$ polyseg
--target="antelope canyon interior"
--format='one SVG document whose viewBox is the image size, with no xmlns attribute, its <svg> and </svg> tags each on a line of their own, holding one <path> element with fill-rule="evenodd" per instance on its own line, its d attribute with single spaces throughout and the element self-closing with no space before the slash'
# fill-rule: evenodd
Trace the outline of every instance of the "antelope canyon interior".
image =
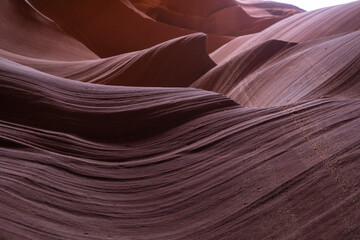
<svg viewBox="0 0 360 240">
<path fill-rule="evenodd" d="M 320 9 L 308 12 L 293 5 L 269 1 L 249 0 L 0 0 L 0 239 L 90 239 L 94 240 L 117 239 L 243 239 L 360 240 L 360 1 Z"/>
</svg>

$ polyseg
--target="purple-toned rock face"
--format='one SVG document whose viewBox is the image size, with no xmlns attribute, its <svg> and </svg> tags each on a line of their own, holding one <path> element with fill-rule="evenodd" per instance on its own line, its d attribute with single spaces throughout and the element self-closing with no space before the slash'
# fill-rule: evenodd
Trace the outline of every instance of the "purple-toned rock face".
<svg viewBox="0 0 360 240">
<path fill-rule="evenodd" d="M 360 1 L 306 13 L 294 6 L 272 2 L 220 0 L 51 0 L 0 0 L 0 239 L 163 239 L 350 239 L 360 239 L 360 37 Z"/>
</svg>

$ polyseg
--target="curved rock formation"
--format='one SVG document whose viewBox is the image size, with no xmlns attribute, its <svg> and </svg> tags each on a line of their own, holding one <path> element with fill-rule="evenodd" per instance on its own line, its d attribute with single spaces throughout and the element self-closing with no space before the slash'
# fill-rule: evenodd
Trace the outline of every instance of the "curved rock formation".
<svg viewBox="0 0 360 240">
<path fill-rule="evenodd" d="M 193 32 L 166 25 L 154 21 L 138 10 L 127 0 L 108 0 L 104 1 L 92 0 L 85 1 L 79 0 L 55 0 L 50 3 L 45 0 L 29 0 L 30 3 L 44 14 L 53 20 L 63 29 L 71 35 L 83 42 L 87 46 L 101 57 L 108 57 L 128 52 L 144 49 L 160 43 L 170 39 L 193 33 Z"/>
<path fill-rule="evenodd" d="M 278 55 L 278 53 L 294 45 L 286 42 L 271 40 L 248 50 L 211 70 L 195 82 L 192 86 L 225 94 L 244 106 L 276 106 L 327 97 L 360 98 L 360 50 L 359 46 L 360 36 L 360 30 L 355 32 L 307 42 L 299 44 Z"/>
<path fill-rule="evenodd" d="M 349 33 L 355 31 L 360 30 L 360 17 L 359 13 L 360 9 L 360 5 L 358 1 L 352 3 L 320 9 L 295 15 L 275 24 L 263 31 L 250 37 L 245 42 L 242 38 L 233 40 L 219 49 L 212 53 L 212 57 L 216 63 L 221 63 L 237 55 L 241 52 L 265 41 L 273 39 L 291 42 L 303 42 L 320 38 L 341 34 Z"/>
<path fill-rule="evenodd" d="M 0 233 L 2 238 L 34 239 L 116 239 L 120 238 L 159 239 L 215 238 L 219 239 L 250 238 L 299 238 L 354 239 L 359 233 L 358 223 L 360 218 L 356 209 L 359 202 L 359 132 L 353 130 L 360 125 L 360 100 L 325 99 L 275 108 L 241 108 L 229 99 L 213 93 L 185 88 L 167 89 L 112 87 L 75 82 L 53 77 L 2 59 L 0 93 L 1 103 L 1 191 L 0 204 L 1 218 Z"/>
<path fill-rule="evenodd" d="M 132 3 L 139 9 L 154 19 L 167 24 L 210 34 L 230 36 L 236 36 L 258 32 L 281 20 L 294 14 L 302 12 L 302 10 L 293 6 L 282 4 L 265 4 L 246 2 L 241 2 L 233 0 L 173 0 L 131 0 Z"/>
<path fill-rule="evenodd" d="M 273 63 L 272 58 L 286 50 L 296 45 L 296 43 L 289 43 L 284 41 L 274 40 L 269 40 L 250 49 L 243 52 L 225 63 L 219 65 L 209 71 L 190 86 L 197 88 L 214 91 L 226 95 L 230 93 L 235 88 L 240 84 L 242 84 L 243 79 L 257 70 L 267 62 Z"/>
<path fill-rule="evenodd" d="M 144 49 L 160 43 L 170 39 L 194 33 L 194 31 L 187 30 L 161 23 L 153 20 L 134 7 L 128 0 L 109 0 L 105 1 L 89 0 L 85 2 L 81 0 L 56 0 L 51 2 L 40 0 L 29 0 L 29 2 L 47 16 L 53 20 L 67 32 L 74 37 L 82 42 L 93 51 L 101 57 L 108 57 L 128 52 Z M 232 39 L 231 38 L 214 36 L 209 39 L 209 51 L 212 51 Z"/>
<path fill-rule="evenodd" d="M 175 16 L 175 21 L 169 20 L 164 23 L 155 21 L 140 11 L 128 0 L 109 0 L 105 1 L 89 0 L 85 2 L 81 0 L 55 0 L 50 3 L 45 0 L 27 0 L 44 14 L 53 20 L 67 32 L 84 43 L 88 47 L 97 54 L 102 57 L 108 57 L 123 53 L 144 49 L 173 38 L 189 34 L 195 31 L 202 31 L 209 34 L 208 41 L 208 52 L 213 51 L 232 39 L 226 35 L 235 36 L 252 32 L 257 32 L 290 15 L 278 16 L 278 15 L 270 17 L 268 15 L 255 18 L 248 15 L 236 1 L 230 0 L 225 1 L 213 0 L 211 4 L 207 3 L 203 6 L 214 6 L 210 10 L 219 9 L 218 13 L 207 18 L 186 16 L 183 12 L 192 9 L 199 9 L 203 2 L 199 0 L 186 2 L 182 1 L 165 1 L 161 2 L 160 6 L 164 6 L 168 9 L 162 12 L 169 15 L 172 19 L 172 8 L 179 9 L 180 16 Z M 158 1 L 147 1 L 146 5 L 150 6 L 159 4 Z M 133 1 L 143 10 L 142 2 Z M 229 4 L 234 7 L 221 9 Z M 295 14 L 301 12 L 298 9 L 290 14 Z M 186 21 L 190 24 L 188 28 Z M 216 30 L 211 30 L 216 26 Z M 229 21 L 232 22 L 229 26 Z M 80 12 L 84 14 L 77 14 Z"/>
<path fill-rule="evenodd" d="M 48 61 L 25 57 L 0 51 L 0 55 L 10 60 L 56 76 L 64 77 L 69 79 L 87 82 L 111 85 L 138 86 L 187 87 L 197 79 L 216 65 L 209 57 L 206 51 L 206 35 L 198 33 L 174 39 L 145 50 L 120 55 L 109 58 L 85 61 L 73 61 L 69 62 L 61 61 Z"/>
<path fill-rule="evenodd" d="M 52 22 L 44 17 L 34 10 L 23 0 L 1 0 L 0 7 L 0 50 L 35 58 L 39 59 L 62 60 L 70 61 L 77 60 L 97 59 L 98 57 L 81 43 L 67 35 Z"/>
<path fill-rule="evenodd" d="M 251 20 L 243 30 L 249 32 L 300 11 L 296 7 L 264 1 L 205 1 L 155 0 L 144 1 L 140 0 L 29 0 L 33 5 L 28 5 L 25 0 L 0 0 L 0 195 L 0 239 L 98 239 L 302 239 L 351 240 L 360 238 L 360 131 L 360 33 L 359 24 L 360 2 L 296 15 L 280 21 L 261 32 L 238 37 L 210 55 L 218 64 L 217 66 L 206 52 L 206 37 L 209 51 L 231 39 L 223 35 L 239 23 L 227 25 L 222 21 L 241 19 L 245 13 Z M 198 27 L 214 34 L 194 33 Z M 178 27 L 185 22 L 189 23 L 188 30 Z M 213 26 L 212 16 L 218 20 L 219 25 Z M 267 23 L 257 25 L 256 19 Z M 166 16 L 162 23 L 157 17 Z"/>
</svg>

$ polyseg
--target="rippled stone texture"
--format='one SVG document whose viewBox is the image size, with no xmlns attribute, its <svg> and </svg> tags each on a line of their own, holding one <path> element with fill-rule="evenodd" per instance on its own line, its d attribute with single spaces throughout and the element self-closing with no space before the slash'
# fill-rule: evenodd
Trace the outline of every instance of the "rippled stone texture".
<svg viewBox="0 0 360 240">
<path fill-rule="evenodd" d="M 51 0 L 0 0 L 0 168 L 0 239 L 272 239 L 360 239 L 360 131 L 360 46 L 360 1 L 307 13 L 293 6 L 273 2 L 218 0 L 171 1 L 167 0 Z"/>
</svg>

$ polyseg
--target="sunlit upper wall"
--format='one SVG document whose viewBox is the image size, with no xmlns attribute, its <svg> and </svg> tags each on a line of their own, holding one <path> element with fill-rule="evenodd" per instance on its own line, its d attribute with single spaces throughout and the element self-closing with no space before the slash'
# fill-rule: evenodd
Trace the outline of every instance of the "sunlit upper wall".
<svg viewBox="0 0 360 240">
<path fill-rule="evenodd" d="M 331 6 L 347 3 L 352 2 L 354 2 L 354 0 L 273 0 L 277 2 L 288 3 L 297 6 L 307 11 L 309 11 L 317 9 L 326 7 Z"/>
</svg>

